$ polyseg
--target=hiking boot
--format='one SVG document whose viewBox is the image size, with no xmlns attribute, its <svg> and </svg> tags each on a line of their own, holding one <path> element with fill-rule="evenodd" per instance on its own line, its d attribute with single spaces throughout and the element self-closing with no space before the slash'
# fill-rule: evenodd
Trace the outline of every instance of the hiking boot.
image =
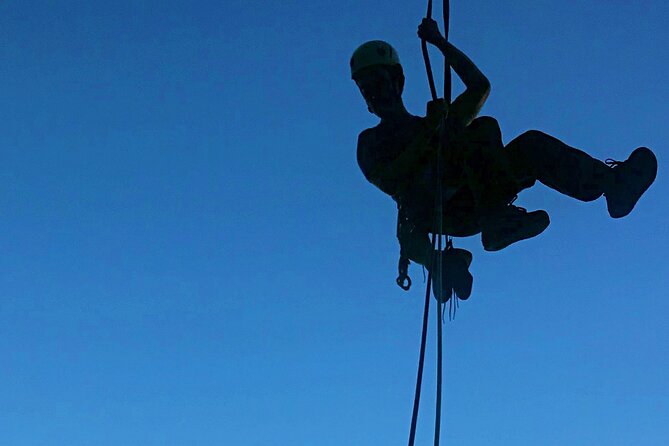
<svg viewBox="0 0 669 446">
<path fill-rule="evenodd" d="M 433 273 L 432 276 L 432 288 L 435 298 L 440 302 L 445 303 L 452 297 L 453 293 L 462 300 L 466 300 L 470 297 L 473 283 L 473 277 L 468 270 L 472 260 L 472 255 L 469 251 L 462 249 L 452 248 L 439 252 L 435 252 Z M 438 262 L 439 256 L 441 256 L 441 273 L 439 273 Z"/>
<path fill-rule="evenodd" d="M 543 232 L 548 226 L 550 222 L 548 214 L 542 210 L 528 212 L 523 208 L 517 207 L 510 204 L 504 208 L 488 216 L 482 223 L 482 242 L 483 246 L 486 251 L 498 251 L 518 241 L 531 238 L 536 236 Z"/>
<path fill-rule="evenodd" d="M 613 168 L 613 178 L 611 184 L 608 189 L 604 194 L 606 198 L 608 211 L 612 218 L 620 218 L 629 214 L 641 196 L 650 186 L 656 178 L 657 170 L 657 159 L 651 150 L 644 147 L 640 147 L 633 151 L 627 160 L 622 162 L 609 159 L 605 163 Z"/>
</svg>

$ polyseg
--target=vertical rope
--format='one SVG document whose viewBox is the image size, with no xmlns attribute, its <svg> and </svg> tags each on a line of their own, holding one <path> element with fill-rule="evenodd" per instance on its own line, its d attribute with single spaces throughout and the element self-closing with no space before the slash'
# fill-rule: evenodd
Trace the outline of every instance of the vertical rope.
<svg viewBox="0 0 669 446">
<path fill-rule="evenodd" d="M 414 446 L 416 430 L 422 383 L 422 378 L 424 365 L 425 349 L 429 311 L 429 306 L 432 277 L 432 273 L 434 261 L 434 252 L 436 245 L 436 233 L 433 231 L 431 239 L 432 252 L 430 256 L 430 266 L 428 270 L 423 317 L 423 323 L 416 384 L 413 409 L 408 446 Z M 426 41 L 422 39 L 421 44 L 423 58 L 425 63 L 431 95 L 433 100 L 437 100 L 437 95 Z M 428 0 L 428 4 L 426 17 L 431 18 L 432 12 L 432 0 Z"/>
<path fill-rule="evenodd" d="M 415 437 L 421 392 L 426 342 L 429 310 L 430 295 L 432 276 L 431 272 L 428 270 L 427 282 L 423 316 L 423 323 L 418 367 L 413 409 L 410 431 L 409 442 L 409 446 L 413 446 L 415 441 Z M 436 244 L 434 232 L 432 235 L 432 246 Z M 431 257 L 431 263 L 434 259 L 434 249 Z"/>
<path fill-rule="evenodd" d="M 443 191 L 442 152 L 448 149 L 449 145 L 449 139 L 447 123 L 449 109 L 451 97 L 451 75 L 449 62 L 445 58 L 444 69 L 444 98 L 446 110 L 442 119 L 441 127 L 442 137 L 438 148 L 437 165 L 437 207 L 436 211 L 439 234 L 439 252 L 440 250 L 439 274 L 442 275 L 442 252 L 441 239 L 444 234 L 443 227 Z M 442 351 L 443 323 L 441 319 L 441 302 L 437 316 L 437 370 L 435 422 L 434 442 L 434 446 L 440 446 L 441 419 L 443 358 Z M 450 15 L 450 5 L 449 0 L 443 0 L 444 39 L 448 42 Z M 440 277 L 440 288 L 439 292 L 443 295 L 443 277 Z M 451 295 L 451 300 L 450 305 L 452 305 L 452 299 L 456 299 L 456 296 Z"/>
<path fill-rule="evenodd" d="M 446 59 L 444 67 L 444 97 L 448 105 L 450 105 L 451 97 L 451 74 L 450 65 Z M 444 32 L 444 37 L 447 42 L 449 41 L 450 15 L 450 0 L 443 0 Z"/>
<path fill-rule="evenodd" d="M 443 208 L 441 156 L 443 148 L 448 147 L 448 134 L 446 126 L 448 107 L 441 125 L 441 136 L 437 154 L 437 188 L 435 196 L 435 221 L 432 228 L 432 253 L 430 257 L 430 268 L 428 272 L 425 303 L 423 317 L 423 324 L 416 385 L 409 440 L 409 446 L 414 446 L 422 382 L 429 310 L 430 293 L 432 278 L 432 270 L 437 269 L 439 275 L 437 303 L 437 332 L 438 336 L 437 349 L 437 401 L 434 445 L 438 446 L 440 439 L 441 409 L 442 363 L 442 327 L 441 314 L 442 304 L 439 299 L 443 294 L 442 262 Z M 438 100 L 426 41 L 422 39 L 421 44 L 432 100 Z M 446 106 L 450 105 L 451 88 L 450 65 L 446 62 L 444 73 L 444 95 Z M 445 37 L 448 41 L 449 19 L 449 0 L 444 0 L 443 4 Z M 426 17 L 431 19 L 432 11 L 432 0 L 428 0 Z M 438 260 L 435 266 L 434 257 L 438 247 Z"/>
<path fill-rule="evenodd" d="M 442 378 L 442 328 L 441 309 L 443 304 L 440 302 L 438 305 L 439 310 L 436 314 L 437 320 L 437 385 L 435 425 L 434 446 L 439 446 L 440 440 L 441 416 L 441 412 Z"/>
<path fill-rule="evenodd" d="M 435 85 L 427 46 L 427 42 L 425 40 L 421 40 L 421 44 L 422 52 L 427 74 L 429 86 L 431 92 L 432 100 L 436 100 L 438 98 Z M 428 0 L 428 4 L 426 16 L 427 18 L 431 18 L 432 14 L 432 0 Z"/>
</svg>

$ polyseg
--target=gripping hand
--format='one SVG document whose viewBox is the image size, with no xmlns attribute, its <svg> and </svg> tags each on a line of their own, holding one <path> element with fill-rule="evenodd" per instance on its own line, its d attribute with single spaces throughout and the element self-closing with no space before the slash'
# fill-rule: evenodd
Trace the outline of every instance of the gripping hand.
<svg viewBox="0 0 669 446">
<path fill-rule="evenodd" d="M 424 18 L 418 28 L 418 32 L 417 33 L 420 38 L 436 46 L 443 42 L 444 38 L 440 32 L 438 26 L 437 22 L 432 19 L 428 18 Z"/>
</svg>

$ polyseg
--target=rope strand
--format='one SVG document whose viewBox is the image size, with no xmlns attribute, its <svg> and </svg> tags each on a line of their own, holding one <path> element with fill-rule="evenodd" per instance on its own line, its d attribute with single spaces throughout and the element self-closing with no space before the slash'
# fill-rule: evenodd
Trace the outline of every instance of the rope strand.
<svg viewBox="0 0 669 446">
<path fill-rule="evenodd" d="M 443 227 L 442 162 L 441 158 L 442 150 L 448 146 L 447 116 L 448 106 L 441 123 L 439 144 L 437 152 L 435 208 L 432 230 L 432 251 L 428 272 L 425 303 L 423 315 L 423 321 L 417 378 L 409 440 L 409 446 L 414 446 L 422 382 L 427 331 L 432 273 L 436 268 L 438 272 L 437 305 L 437 390 L 434 445 L 439 446 L 440 440 L 441 409 L 442 367 L 442 304 L 440 300 L 444 293 L 442 271 L 443 267 L 442 244 Z M 422 39 L 421 44 L 432 100 L 438 100 L 426 41 Z M 450 105 L 451 87 L 450 66 L 446 60 L 444 71 L 444 97 L 446 106 Z M 443 6 L 445 38 L 448 42 L 449 20 L 449 13 L 450 5 L 448 0 L 444 0 Z M 426 17 L 431 19 L 432 11 L 432 0 L 428 0 L 428 4 Z M 434 258 L 438 254 L 437 265 L 435 265 Z M 454 304 L 451 299 L 450 307 Z M 452 299 L 457 298 L 451 295 Z"/>
<path fill-rule="evenodd" d="M 421 341 L 419 359 L 413 409 L 410 431 L 409 442 L 409 446 L 413 446 L 415 441 L 415 436 L 420 400 L 424 362 L 429 310 L 430 294 L 432 275 L 431 271 L 428 269 L 426 293 L 423 316 L 423 324 L 421 336 Z M 435 238 L 435 234 L 432 234 L 432 244 L 434 248 L 436 242 Z M 434 258 L 434 249 L 431 258 L 431 262 Z"/>
</svg>

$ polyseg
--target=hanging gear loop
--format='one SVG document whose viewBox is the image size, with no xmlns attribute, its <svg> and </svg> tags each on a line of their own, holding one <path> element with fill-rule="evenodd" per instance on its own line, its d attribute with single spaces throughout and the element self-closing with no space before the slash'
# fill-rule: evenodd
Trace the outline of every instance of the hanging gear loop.
<svg viewBox="0 0 669 446">
<path fill-rule="evenodd" d="M 398 276 L 396 280 L 397 285 L 405 291 L 409 290 L 412 284 L 412 282 L 408 274 L 408 268 L 410 264 L 409 258 L 403 253 L 401 248 L 400 256 L 398 264 Z M 397 229 L 396 233 L 399 240 L 401 235 L 401 231 L 402 223 L 406 221 L 406 216 L 404 215 L 403 208 L 398 203 L 398 208 Z"/>
<path fill-rule="evenodd" d="M 408 258 L 402 255 L 399 260 L 398 269 L 398 276 L 396 280 L 397 285 L 404 290 L 407 291 L 411 288 L 412 282 L 408 274 L 408 267 L 410 262 Z"/>
</svg>

